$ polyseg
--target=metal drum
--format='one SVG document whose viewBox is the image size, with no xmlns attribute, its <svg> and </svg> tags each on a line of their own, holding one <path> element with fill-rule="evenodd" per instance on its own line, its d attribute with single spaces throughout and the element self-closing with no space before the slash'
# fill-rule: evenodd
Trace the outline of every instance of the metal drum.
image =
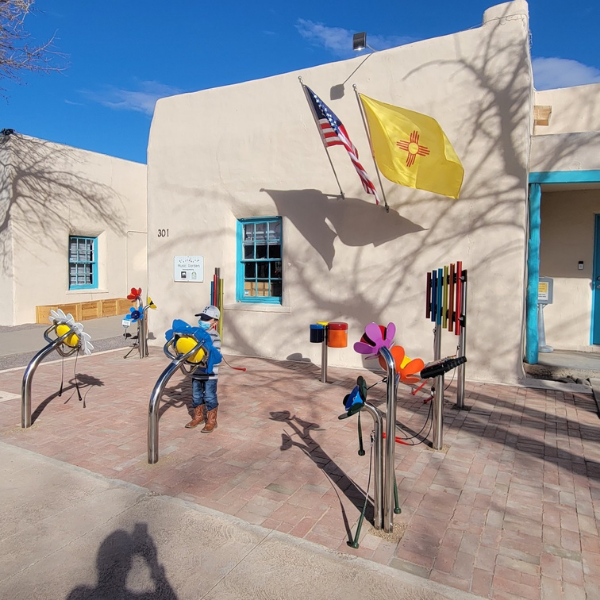
<svg viewBox="0 0 600 600">
<path fill-rule="evenodd" d="M 310 325 L 310 343 L 322 343 L 325 339 L 325 326 L 321 324 L 318 323 Z"/>
<path fill-rule="evenodd" d="M 348 324 L 344 322 L 331 322 L 328 324 L 327 341 L 327 346 L 334 348 L 345 348 L 348 344 Z"/>
</svg>

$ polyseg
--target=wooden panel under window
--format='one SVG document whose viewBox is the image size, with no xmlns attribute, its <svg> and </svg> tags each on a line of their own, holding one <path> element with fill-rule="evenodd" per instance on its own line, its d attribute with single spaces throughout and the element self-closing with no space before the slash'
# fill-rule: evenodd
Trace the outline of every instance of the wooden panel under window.
<svg viewBox="0 0 600 600">
<path fill-rule="evenodd" d="M 124 298 L 122 299 L 111 299 L 59 305 L 54 305 L 36 306 L 36 323 L 41 324 L 49 324 L 50 311 L 61 309 L 66 314 L 71 313 L 76 321 L 83 321 L 97 318 L 115 316 L 125 316 L 133 304 L 130 300 Z"/>
<path fill-rule="evenodd" d="M 117 299 L 111 299 L 109 300 L 104 300 L 100 301 L 100 316 L 105 317 L 111 316 L 115 316 L 119 313 L 117 309 L 118 301 Z"/>
<path fill-rule="evenodd" d="M 81 319 L 86 320 L 98 318 L 101 316 L 101 301 L 95 301 L 89 302 L 81 303 Z"/>
<path fill-rule="evenodd" d="M 81 312 L 81 303 L 74 303 L 72 304 L 68 304 L 58 305 L 58 308 L 66 314 L 70 314 L 74 317 L 75 321 L 82 321 Z"/>
</svg>

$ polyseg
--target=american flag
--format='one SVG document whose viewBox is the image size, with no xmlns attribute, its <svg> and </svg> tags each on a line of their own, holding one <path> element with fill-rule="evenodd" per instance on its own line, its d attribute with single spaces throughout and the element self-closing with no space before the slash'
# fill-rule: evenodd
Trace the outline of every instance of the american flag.
<svg viewBox="0 0 600 600">
<path fill-rule="evenodd" d="M 340 145 L 344 146 L 358 174 L 364 189 L 368 193 L 374 195 L 377 204 L 379 204 L 379 199 L 374 185 L 368 175 L 359 161 L 358 152 L 350 140 L 345 127 L 329 107 L 308 87 L 304 85 L 308 100 L 318 125 L 322 140 L 326 148 L 331 146 Z"/>
</svg>

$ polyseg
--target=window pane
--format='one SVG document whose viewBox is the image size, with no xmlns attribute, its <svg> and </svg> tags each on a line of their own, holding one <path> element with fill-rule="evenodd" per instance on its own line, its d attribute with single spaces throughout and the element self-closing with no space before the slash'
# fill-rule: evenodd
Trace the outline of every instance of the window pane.
<svg viewBox="0 0 600 600">
<path fill-rule="evenodd" d="M 247 297 L 252 297 L 256 296 L 256 287 L 255 282 L 252 282 L 246 281 L 244 287 L 244 296 Z"/>
<path fill-rule="evenodd" d="M 256 276 L 256 263 L 247 263 L 244 265 L 245 273 L 245 278 L 248 279 L 254 279 Z"/>
<path fill-rule="evenodd" d="M 269 294 L 269 282 L 267 281 L 258 281 L 256 285 L 257 285 L 257 294 L 255 295 L 262 297 L 267 297 Z"/>
<path fill-rule="evenodd" d="M 281 297 L 282 293 L 281 291 L 282 289 L 282 282 L 280 281 L 272 281 L 271 284 L 271 295 L 274 297 Z"/>
<path fill-rule="evenodd" d="M 252 245 L 244 245 L 244 258 L 247 259 L 253 259 L 254 257 L 254 246 Z"/>
<path fill-rule="evenodd" d="M 254 223 L 244 224 L 244 242 L 250 242 L 254 241 Z"/>
<path fill-rule="evenodd" d="M 255 226 L 255 238 L 257 242 L 264 242 L 266 241 L 267 231 L 267 223 L 262 222 L 264 223 L 256 223 Z"/>
<path fill-rule="evenodd" d="M 258 277 L 259 278 L 267 279 L 269 276 L 269 263 L 264 262 L 262 263 L 257 263 Z"/>
<path fill-rule="evenodd" d="M 271 278 L 274 279 L 281 279 L 282 273 L 282 265 L 281 261 L 276 261 L 271 263 Z"/>
<path fill-rule="evenodd" d="M 256 258 L 258 259 L 267 258 L 267 246 L 263 244 L 260 245 L 259 246 L 257 242 L 256 251 Z"/>
<path fill-rule="evenodd" d="M 269 225 L 269 239 L 270 243 L 277 242 L 281 239 L 281 222 L 277 221 L 275 222 L 271 222 L 267 225 Z"/>
<path fill-rule="evenodd" d="M 269 258 L 281 258 L 281 246 L 279 245 L 269 245 L 268 250 L 269 254 Z"/>
</svg>

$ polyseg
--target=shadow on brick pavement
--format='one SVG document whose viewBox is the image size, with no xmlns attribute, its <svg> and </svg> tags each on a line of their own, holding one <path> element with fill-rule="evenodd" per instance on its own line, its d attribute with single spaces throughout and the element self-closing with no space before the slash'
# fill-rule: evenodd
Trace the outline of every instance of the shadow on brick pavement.
<svg viewBox="0 0 600 600">
<path fill-rule="evenodd" d="M 397 544 L 381 538 L 370 528 L 364 526 L 359 550 L 347 547 L 346 541 L 355 529 L 364 500 L 369 470 L 369 455 L 358 457 L 356 419 L 338 420 L 343 398 L 361 373 L 371 385 L 380 378 L 369 371 L 329 368 L 332 385 L 319 382 L 320 369 L 309 363 L 228 357 L 230 363 L 248 367 L 245 373 L 222 367 L 219 385 L 219 427 L 210 435 L 185 429 L 191 396 L 189 381 L 177 373 L 166 388 L 160 419 L 160 460 L 155 466 L 147 463 L 147 417 L 150 392 L 167 362 L 154 347 L 149 359 L 125 361 L 119 351 L 78 359 L 77 374 L 89 382 L 83 391 L 86 409 L 72 388 L 59 398 L 61 363 L 40 365 L 33 384 L 33 411 L 39 410 L 32 429 L 20 430 L 19 398 L 0 402 L 0 440 L 98 473 L 239 517 L 246 522 L 283 532 L 483 596 L 497 598 L 600 597 L 600 547 L 597 520 L 600 516 L 600 432 L 595 403 L 589 394 L 467 382 L 466 402 L 471 411 L 452 410 L 453 386 L 446 391 L 444 452 L 435 452 L 426 444 L 396 446 L 396 469 L 402 514 L 395 518 L 405 533 Z M 408 438 L 423 429 L 429 410 L 421 395 L 412 396 L 408 388 L 399 389 L 397 420 Z M 22 370 L 0 373 L 0 391 L 20 393 Z M 376 385 L 369 394 L 374 403 L 385 409 L 385 387 Z M 74 361 L 65 361 L 64 368 L 68 379 L 73 377 Z M 369 418 L 363 419 L 363 429 L 369 430 Z"/>
</svg>

